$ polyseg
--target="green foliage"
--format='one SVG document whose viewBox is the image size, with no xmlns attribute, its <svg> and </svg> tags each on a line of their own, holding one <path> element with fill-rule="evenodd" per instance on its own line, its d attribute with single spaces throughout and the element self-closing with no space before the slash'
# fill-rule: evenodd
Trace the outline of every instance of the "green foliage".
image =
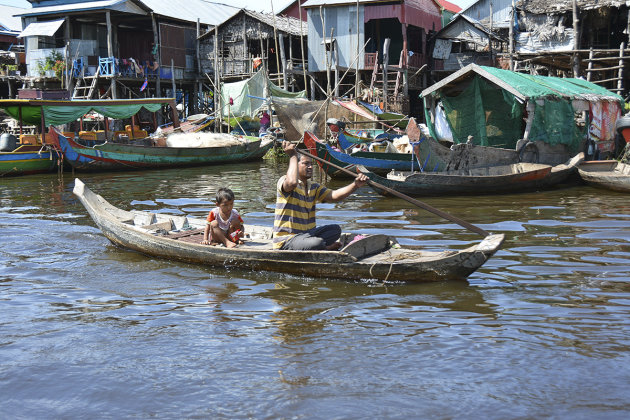
<svg viewBox="0 0 630 420">
<path fill-rule="evenodd" d="M 63 55 L 58 51 L 54 50 L 43 60 L 38 60 L 36 69 L 40 76 L 44 76 L 48 70 L 54 70 L 56 78 L 61 78 L 65 69 L 65 61 Z"/>
</svg>

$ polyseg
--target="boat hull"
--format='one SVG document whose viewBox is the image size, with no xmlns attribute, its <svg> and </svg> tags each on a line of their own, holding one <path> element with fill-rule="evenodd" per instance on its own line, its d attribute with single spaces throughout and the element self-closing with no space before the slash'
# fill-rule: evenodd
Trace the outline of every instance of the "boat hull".
<svg viewBox="0 0 630 420">
<path fill-rule="evenodd" d="M 155 257 L 211 266 L 230 267 L 279 272 L 301 276 L 339 278 L 355 280 L 368 279 L 419 282 L 439 281 L 451 279 L 464 279 L 475 271 L 500 248 L 504 235 L 490 235 L 477 244 L 464 250 L 435 252 L 390 248 L 364 251 L 364 255 L 350 251 L 351 244 L 344 248 L 348 251 L 321 251 L 313 252 L 273 250 L 271 237 L 251 236 L 244 244 L 235 248 L 201 245 L 202 236 L 184 241 L 178 238 L 176 234 L 164 234 L 168 228 L 160 233 L 148 229 L 169 226 L 179 227 L 180 233 L 184 226 L 202 227 L 204 222 L 180 216 L 171 216 L 160 213 L 128 212 L 113 206 L 100 196 L 95 194 L 77 178 L 73 191 L 85 207 L 96 225 L 111 242 L 122 247 Z M 252 235 L 270 228 L 246 226 L 246 231 Z"/>
<path fill-rule="evenodd" d="M 0 152 L 0 176 L 15 176 L 31 174 L 51 172 L 55 168 L 57 161 L 56 154 L 49 149 L 33 145 L 23 145 L 11 152 Z"/>
<path fill-rule="evenodd" d="M 242 144 L 228 146 L 214 147 L 159 147 L 151 145 L 137 144 L 123 144 L 107 142 L 90 147 L 78 143 L 51 129 L 53 140 L 60 149 L 65 161 L 78 171 L 122 170 L 196 166 L 247 161 L 261 159 L 273 144 L 272 140 L 263 142 L 260 138 L 243 137 Z"/>
<path fill-rule="evenodd" d="M 392 170 L 403 171 L 417 169 L 418 165 L 415 162 L 412 154 L 396 153 L 360 152 L 351 155 L 336 150 L 320 141 L 313 133 L 304 132 L 304 143 L 308 148 L 310 153 L 332 164 L 354 171 L 358 165 L 362 165 L 370 171 L 379 174 L 385 174 Z M 318 162 L 322 170 L 329 176 L 333 178 L 350 178 L 348 174 L 333 167 L 333 166 L 323 162 Z"/>
<path fill-rule="evenodd" d="M 390 175 L 386 178 L 360 168 L 372 181 L 385 186 L 406 195 L 415 196 L 429 196 L 463 194 L 470 195 L 506 193 L 511 192 L 524 191 L 536 189 L 543 185 L 544 180 L 551 172 L 552 167 L 548 165 L 542 165 L 532 164 L 536 167 L 519 173 L 517 168 L 510 172 L 510 166 L 493 168 L 493 169 L 504 168 L 510 174 L 482 175 L 464 175 L 434 172 L 426 173 L 416 173 L 412 175 Z M 374 186 L 375 190 L 382 194 L 388 194 Z M 516 164 L 511 167 L 519 167 L 524 164 Z"/>
<path fill-rule="evenodd" d="M 584 182 L 592 186 L 620 192 L 630 192 L 630 165 L 612 160 L 606 161 L 593 161 L 583 162 L 578 168 L 579 174 Z"/>
</svg>

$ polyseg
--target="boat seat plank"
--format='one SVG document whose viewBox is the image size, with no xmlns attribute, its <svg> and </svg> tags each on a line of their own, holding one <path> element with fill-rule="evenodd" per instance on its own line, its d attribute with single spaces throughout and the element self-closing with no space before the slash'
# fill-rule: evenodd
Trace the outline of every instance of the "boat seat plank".
<svg viewBox="0 0 630 420">
<path fill-rule="evenodd" d="M 343 247 L 340 251 L 348 254 L 358 259 L 364 258 L 368 256 L 382 252 L 390 248 L 391 242 L 391 238 L 387 235 L 377 234 L 375 235 L 371 235 L 350 243 Z"/>
<path fill-rule="evenodd" d="M 157 222 L 157 218 L 156 214 L 139 211 L 132 211 L 134 219 L 134 225 L 139 226 L 151 225 Z"/>
<path fill-rule="evenodd" d="M 151 231 L 155 231 L 160 230 L 169 231 L 174 228 L 173 227 L 173 221 L 169 219 L 169 220 L 161 222 L 154 223 L 149 225 L 146 225 L 140 226 L 144 229 Z"/>
</svg>

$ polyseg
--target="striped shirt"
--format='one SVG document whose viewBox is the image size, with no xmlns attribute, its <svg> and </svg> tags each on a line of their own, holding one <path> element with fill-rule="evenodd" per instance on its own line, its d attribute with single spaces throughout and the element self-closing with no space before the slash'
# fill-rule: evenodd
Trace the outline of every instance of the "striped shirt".
<svg viewBox="0 0 630 420">
<path fill-rule="evenodd" d="M 287 240 L 299 233 L 304 233 L 316 227 L 316 203 L 324 201 L 332 192 L 332 191 L 316 183 L 308 182 L 306 186 L 300 181 L 294 190 L 288 193 L 284 192 L 282 188 L 286 176 L 282 176 L 277 184 L 277 195 L 274 224 L 274 249 L 280 249 Z"/>
</svg>

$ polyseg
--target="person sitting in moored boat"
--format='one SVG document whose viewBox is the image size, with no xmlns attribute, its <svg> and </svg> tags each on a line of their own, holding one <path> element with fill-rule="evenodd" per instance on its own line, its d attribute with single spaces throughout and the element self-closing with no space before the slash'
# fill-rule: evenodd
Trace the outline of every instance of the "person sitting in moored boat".
<svg viewBox="0 0 630 420">
<path fill-rule="evenodd" d="M 204 231 L 204 237 L 200 244 L 209 245 L 223 244 L 228 248 L 236 247 L 238 243 L 243 243 L 241 239 L 244 235 L 244 231 L 243 220 L 237 211 L 233 209 L 235 197 L 233 191 L 228 188 L 220 188 L 216 194 L 216 207 L 209 212 Z"/>
<path fill-rule="evenodd" d="M 334 224 L 316 227 L 316 202 L 339 202 L 367 183 L 368 179 L 364 174 L 359 174 L 351 184 L 335 190 L 331 190 L 321 185 L 310 181 L 313 171 L 313 163 L 310 157 L 298 154 L 295 145 L 287 141 L 282 141 L 282 147 L 290 158 L 286 175 L 280 178 L 277 184 L 277 194 L 274 225 L 274 249 L 291 250 L 334 250 L 340 247 L 338 240 L 341 234 L 341 226 Z"/>
<path fill-rule="evenodd" d="M 271 118 L 266 109 L 262 113 L 260 120 L 260 123 L 259 136 L 266 134 L 268 129 L 269 129 L 271 122 Z"/>
</svg>

